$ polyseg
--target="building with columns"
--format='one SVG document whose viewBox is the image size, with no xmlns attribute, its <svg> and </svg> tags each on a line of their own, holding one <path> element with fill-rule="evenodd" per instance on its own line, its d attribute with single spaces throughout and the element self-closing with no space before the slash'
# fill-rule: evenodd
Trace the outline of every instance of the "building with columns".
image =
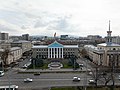
<svg viewBox="0 0 120 90">
<path fill-rule="evenodd" d="M 32 48 L 33 53 L 32 56 L 34 58 L 42 58 L 53 59 L 57 59 L 55 58 L 60 59 L 58 58 L 63 59 L 65 57 L 70 56 L 68 55 L 73 55 L 78 56 L 78 45 L 63 45 L 59 43 L 56 41 L 54 41 L 54 42 L 48 45 L 44 45 L 34 46 Z"/>
<path fill-rule="evenodd" d="M 114 64 L 115 67 L 119 67 L 120 65 L 120 45 L 118 44 L 112 43 L 112 39 L 111 35 L 112 31 L 110 29 L 110 20 L 109 23 L 109 31 L 107 31 L 107 34 L 106 43 L 102 43 L 97 45 L 97 47 L 96 47 L 92 45 L 85 45 L 84 48 L 86 49 L 87 53 L 88 54 L 90 59 L 94 61 L 93 62 L 99 65 L 106 66 L 113 66 Z"/>
</svg>

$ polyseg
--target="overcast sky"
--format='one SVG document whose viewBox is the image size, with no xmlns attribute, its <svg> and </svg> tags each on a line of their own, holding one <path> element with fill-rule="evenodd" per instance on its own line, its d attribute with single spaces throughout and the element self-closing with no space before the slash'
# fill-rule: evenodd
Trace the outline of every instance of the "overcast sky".
<svg viewBox="0 0 120 90">
<path fill-rule="evenodd" d="M 107 35 L 106 30 L 107 32 L 109 23 L 108 25 L 109 20 L 111 20 L 111 25 L 112 35 L 117 37 L 120 33 L 120 0 L 0 0 L 0 32 L 6 32 L 11 34 L 9 35 L 21 35 L 27 33 L 31 35 L 44 35 L 53 36 L 56 31 L 57 35 L 58 36 L 62 34 L 65 34 L 77 36 L 97 35 L 105 36 Z"/>
</svg>

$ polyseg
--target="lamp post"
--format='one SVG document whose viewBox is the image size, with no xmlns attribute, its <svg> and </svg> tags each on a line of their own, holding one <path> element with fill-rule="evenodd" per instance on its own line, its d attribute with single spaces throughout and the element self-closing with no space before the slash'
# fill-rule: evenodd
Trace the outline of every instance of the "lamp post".
<svg viewBox="0 0 120 90">
<path fill-rule="evenodd" d="M 10 72 L 11 70 L 11 66 L 8 72 L 8 78 L 9 86 L 9 90 L 11 90 L 10 87 L 11 82 L 10 79 L 10 74 L 11 76 Z"/>
<path fill-rule="evenodd" d="M 33 64 L 34 74 L 35 72 L 35 59 L 33 59 Z"/>
<path fill-rule="evenodd" d="M 87 65 L 87 59 L 85 59 L 86 65 L 86 75 L 84 75 L 84 90 L 88 89 L 87 88 L 87 72 L 88 74 Z"/>
</svg>

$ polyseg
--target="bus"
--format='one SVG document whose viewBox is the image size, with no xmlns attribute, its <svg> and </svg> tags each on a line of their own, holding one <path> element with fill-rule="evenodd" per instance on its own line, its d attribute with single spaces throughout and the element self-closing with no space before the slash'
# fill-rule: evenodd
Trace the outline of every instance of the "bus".
<svg viewBox="0 0 120 90">
<path fill-rule="evenodd" d="M 0 86 L 0 90 L 18 90 L 18 86 L 16 85 L 8 85 L 4 86 Z"/>
</svg>

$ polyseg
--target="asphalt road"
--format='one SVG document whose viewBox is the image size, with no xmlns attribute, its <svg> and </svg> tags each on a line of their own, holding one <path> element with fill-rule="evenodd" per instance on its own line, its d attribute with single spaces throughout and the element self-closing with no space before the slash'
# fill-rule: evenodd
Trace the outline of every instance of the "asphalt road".
<svg viewBox="0 0 120 90">
<path fill-rule="evenodd" d="M 17 85 L 19 86 L 19 90 L 30 90 L 31 88 L 37 90 L 35 89 L 39 90 L 39 88 L 49 87 L 50 89 L 50 87 L 63 86 L 86 86 L 86 85 L 88 86 L 89 85 L 88 82 L 89 79 L 93 79 L 91 78 L 93 77 L 85 73 L 41 73 L 41 75 L 37 76 L 32 75 L 34 74 L 19 74 L 16 72 L 18 71 L 13 68 L 11 68 L 8 72 L 7 71 L 3 77 L 0 77 L 0 86 L 3 85 L 7 85 L 12 84 Z M 15 66 L 15 68 L 20 67 L 29 61 L 29 59 L 27 59 L 24 61 L 19 63 L 19 66 Z M 116 74 L 115 77 L 115 85 L 120 85 L 120 81 L 118 79 L 118 74 Z M 81 78 L 81 81 L 79 82 L 73 82 L 73 77 L 76 76 Z M 24 82 L 25 77 L 26 78 L 32 78 L 33 80 L 33 82 L 27 83 Z M 101 77 L 102 78 L 98 81 L 98 85 L 104 85 L 104 79 Z M 86 68 L 86 63 L 85 61 L 79 61 L 79 62 L 84 64 L 85 66 L 84 68 Z M 92 68 L 90 64 L 91 63 L 87 63 L 87 67 L 92 69 Z M 112 83 L 112 81 L 111 81 L 107 84 L 111 85 Z"/>
<path fill-rule="evenodd" d="M 86 73 L 43 73 L 39 76 L 35 76 L 32 74 L 11 74 L 10 76 L 6 75 L 2 77 L 0 77 L 0 85 L 5 85 L 14 84 L 19 86 L 19 89 L 23 89 L 26 88 L 26 90 L 28 89 L 29 90 L 30 88 L 34 89 L 47 87 L 62 86 L 82 86 L 89 85 L 88 82 L 89 79 L 92 79 L 92 77 L 88 75 L 86 79 L 85 74 Z M 81 81 L 79 82 L 75 82 L 71 81 L 74 79 L 71 79 L 75 76 L 80 77 L 81 79 Z M 24 79 L 27 78 L 28 78 L 28 77 L 33 79 L 33 82 L 27 83 L 24 82 Z M 116 77 L 115 84 L 120 84 L 120 82 Z M 98 85 L 102 85 L 101 84 L 103 85 L 103 82 L 102 81 L 98 81 Z M 112 82 L 108 83 L 111 84 L 112 84 Z M 103 79 L 102 77 L 101 80 Z"/>
</svg>

